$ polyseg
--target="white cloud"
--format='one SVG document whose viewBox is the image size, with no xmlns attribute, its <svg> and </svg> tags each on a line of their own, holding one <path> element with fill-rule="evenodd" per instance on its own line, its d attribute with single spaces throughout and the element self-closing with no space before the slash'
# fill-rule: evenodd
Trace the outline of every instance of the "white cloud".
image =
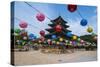
<svg viewBox="0 0 100 67">
<path fill-rule="evenodd" d="M 81 26 L 80 23 L 81 20 L 77 18 L 76 20 L 70 20 L 70 23 L 68 23 L 70 27 L 69 26 L 69 30 L 71 30 L 73 34 L 80 36 L 83 35 L 88 34 L 90 34 L 86 31 L 88 26 Z"/>
</svg>

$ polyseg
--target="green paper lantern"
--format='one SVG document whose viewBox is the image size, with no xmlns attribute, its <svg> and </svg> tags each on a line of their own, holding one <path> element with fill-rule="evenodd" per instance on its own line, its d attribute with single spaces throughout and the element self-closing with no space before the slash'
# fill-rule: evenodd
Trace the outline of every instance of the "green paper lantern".
<svg viewBox="0 0 100 67">
<path fill-rule="evenodd" d="M 15 32 L 16 33 L 20 33 L 22 31 L 19 29 L 15 29 L 14 33 Z"/>
<path fill-rule="evenodd" d="M 78 42 L 79 41 L 82 39 L 78 38 Z"/>
</svg>

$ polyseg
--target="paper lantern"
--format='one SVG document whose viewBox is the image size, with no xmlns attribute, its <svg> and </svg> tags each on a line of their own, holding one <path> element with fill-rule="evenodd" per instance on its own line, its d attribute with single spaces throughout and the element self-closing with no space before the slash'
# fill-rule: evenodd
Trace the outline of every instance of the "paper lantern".
<svg viewBox="0 0 100 67">
<path fill-rule="evenodd" d="M 50 42 L 52 40 L 48 39 L 47 42 Z"/>
<path fill-rule="evenodd" d="M 67 32 L 66 34 L 68 37 L 72 37 L 72 33 L 71 32 Z"/>
<path fill-rule="evenodd" d="M 20 27 L 23 28 L 27 28 L 28 25 L 27 22 L 23 21 L 22 20 L 19 24 Z"/>
<path fill-rule="evenodd" d="M 55 39 L 56 37 L 56 35 L 52 35 L 52 39 Z"/>
<path fill-rule="evenodd" d="M 23 37 L 23 40 L 27 40 L 27 37 Z"/>
<path fill-rule="evenodd" d="M 18 39 L 16 42 L 20 42 Z"/>
<path fill-rule="evenodd" d="M 65 40 L 66 43 L 68 43 L 68 40 Z"/>
<path fill-rule="evenodd" d="M 81 46 L 81 44 L 79 43 L 76 44 L 79 46 Z"/>
<path fill-rule="evenodd" d="M 70 41 L 70 44 L 72 44 L 72 41 Z"/>
<path fill-rule="evenodd" d="M 57 45 L 61 43 L 57 42 Z"/>
<path fill-rule="evenodd" d="M 76 38 L 78 37 L 74 35 L 72 38 L 74 40 L 78 39 Z"/>
<path fill-rule="evenodd" d="M 61 32 L 62 30 L 62 26 L 60 25 L 56 25 L 55 30 L 57 32 Z"/>
<path fill-rule="evenodd" d="M 36 36 L 35 35 L 31 33 L 30 35 L 29 33 L 29 39 L 31 40 L 36 39 Z"/>
<path fill-rule="evenodd" d="M 92 27 L 88 27 L 87 32 L 91 33 L 93 31 Z"/>
<path fill-rule="evenodd" d="M 29 34 L 29 37 L 34 37 L 34 34 L 30 33 L 32 34 Z"/>
<path fill-rule="evenodd" d="M 83 45 L 84 41 L 84 40 L 80 40 L 80 41 Z"/>
<path fill-rule="evenodd" d="M 14 33 L 15 32 L 16 33 L 20 33 L 22 31 L 19 29 L 15 29 Z"/>
<path fill-rule="evenodd" d="M 86 19 L 82 19 L 80 23 L 81 26 L 86 26 L 88 22 Z"/>
<path fill-rule="evenodd" d="M 72 44 L 75 45 L 76 45 L 76 41 L 72 41 Z"/>
<path fill-rule="evenodd" d="M 48 44 L 52 41 L 50 39 L 47 40 Z"/>
<path fill-rule="evenodd" d="M 56 41 L 52 41 L 52 43 L 56 43 Z"/>
<path fill-rule="evenodd" d="M 50 46 L 52 43 L 52 42 L 49 38 L 47 41 Z"/>
<path fill-rule="evenodd" d="M 37 42 L 41 43 L 43 41 L 40 40 Z"/>
<path fill-rule="evenodd" d="M 78 38 L 78 42 L 79 41 L 82 39 Z"/>
<path fill-rule="evenodd" d="M 38 13 L 36 16 L 37 20 L 41 22 L 45 20 L 45 15 L 41 13 Z"/>
<path fill-rule="evenodd" d="M 40 33 L 41 36 L 44 36 L 45 35 L 45 31 L 41 30 Z"/>
<path fill-rule="evenodd" d="M 68 10 L 71 12 L 75 12 L 77 9 L 77 5 L 69 4 L 68 6 Z"/>
<path fill-rule="evenodd" d="M 63 41 L 63 38 L 59 38 L 59 41 Z"/>
</svg>

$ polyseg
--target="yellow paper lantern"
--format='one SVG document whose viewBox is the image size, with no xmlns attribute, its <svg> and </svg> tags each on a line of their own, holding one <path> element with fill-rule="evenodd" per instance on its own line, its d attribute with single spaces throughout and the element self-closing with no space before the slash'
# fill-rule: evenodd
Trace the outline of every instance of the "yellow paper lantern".
<svg viewBox="0 0 100 67">
<path fill-rule="evenodd" d="M 63 41 L 63 38 L 60 38 L 59 41 Z"/>
<path fill-rule="evenodd" d="M 59 44 L 59 42 L 56 43 Z"/>
<path fill-rule="evenodd" d="M 93 31 L 92 27 L 88 27 L 87 30 L 87 32 L 91 33 Z"/>
<path fill-rule="evenodd" d="M 74 35 L 72 38 L 74 39 L 72 40 L 76 40 L 77 38 L 78 37 Z"/>
</svg>

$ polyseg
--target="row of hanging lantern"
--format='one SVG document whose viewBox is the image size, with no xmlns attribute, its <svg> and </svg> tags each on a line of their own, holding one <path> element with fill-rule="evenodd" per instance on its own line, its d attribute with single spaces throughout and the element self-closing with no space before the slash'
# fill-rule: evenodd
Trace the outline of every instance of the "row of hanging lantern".
<svg viewBox="0 0 100 67">
<path fill-rule="evenodd" d="M 75 12 L 77 9 L 77 5 L 69 4 L 68 7 L 67 7 L 70 12 Z M 82 19 L 80 22 L 81 27 L 82 26 L 86 26 L 88 23 L 88 21 L 82 17 L 82 15 L 78 12 L 80 11 L 77 11 L 81 17 Z M 90 33 L 94 30 L 93 29 L 92 27 L 88 27 L 87 30 L 88 33 Z"/>
<path fill-rule="evenodd" d="M 68 10 L 71 12 L 75 12 L 77 9 L 77 5 L 73 5 L 72 4 L 68 5 Z M 36 17 L 37 19 L 37 20 L 41 22 L 44 21 L 45 17 L 45 15 L 41 13 L 39 13 L 39 15 L 38 13 Z M 88 23 L 88 21 L 87 20 L 83 18 L 80 22 L 81 27 L 82 26 L 86 26 Z M 62 28 L 60 25 L 56 25 L 55 29 L 57 33 L 58 32 L 61 32 Z M 93 28 L 92 27 L 88 27 L 87 30 L 87 32 L 91 33 L 93 30 Z M 79 12 L 79 14 L 80 14 L 80 13 Z"/>
<path fill-rule="evenodd" d="M 55 40 L 49 39 L 45 40 L 44 42 L 40 40 L 37 42 L 42 43 L 48 43 L 48 45 L 54 45 L 52 44 L 59 45 L 61 44 L 66 45 L 70 45 L 68 44 L 73 45 L 84 45 L 86 42 L 83 40 L 81 38 L 79 42 L 74 40 L 71 41 L 67 40 L 62 39 L 64 38 L 59 38 L 59 40 Z"/>
<path fill-rule="evenodd" d="M 39 12 L 36 16 L 37 20 L 41 22 L 44 21 L 46 16 L 42 13 Z M 75 12 L 77 9 L 77 5 L 73 5 L 72 4 L 68 5 L 68 10 L 71 12 Z M 21 21 L 19 24 L 20 27 L 24 29 L 28 27 L 28 23 L 24 21 Z M 80 22 L 80 25 L 85 26 L 89 23 L 88 22 L 86 19 L 82 19 Z M 57 25 L 56 27 L 55 25 L 55 31 L 57 32 L 61 32 L 62 28 L 61 25 Z M 92 27 L 88 27 L 87 32 L 91 33 L 93 31 Z M 41 36 L 44 36 L 45 35 L 45 31 L 41 30 L 40 33 Z M 72 36 L 71 32 L 66 33 L 67 36 L 72 37 Z M 76 39 L 76 36 L 73 36 L 73 39 Z M 53 37 L 55 37 L 54 35 Z"/>
</svg>

